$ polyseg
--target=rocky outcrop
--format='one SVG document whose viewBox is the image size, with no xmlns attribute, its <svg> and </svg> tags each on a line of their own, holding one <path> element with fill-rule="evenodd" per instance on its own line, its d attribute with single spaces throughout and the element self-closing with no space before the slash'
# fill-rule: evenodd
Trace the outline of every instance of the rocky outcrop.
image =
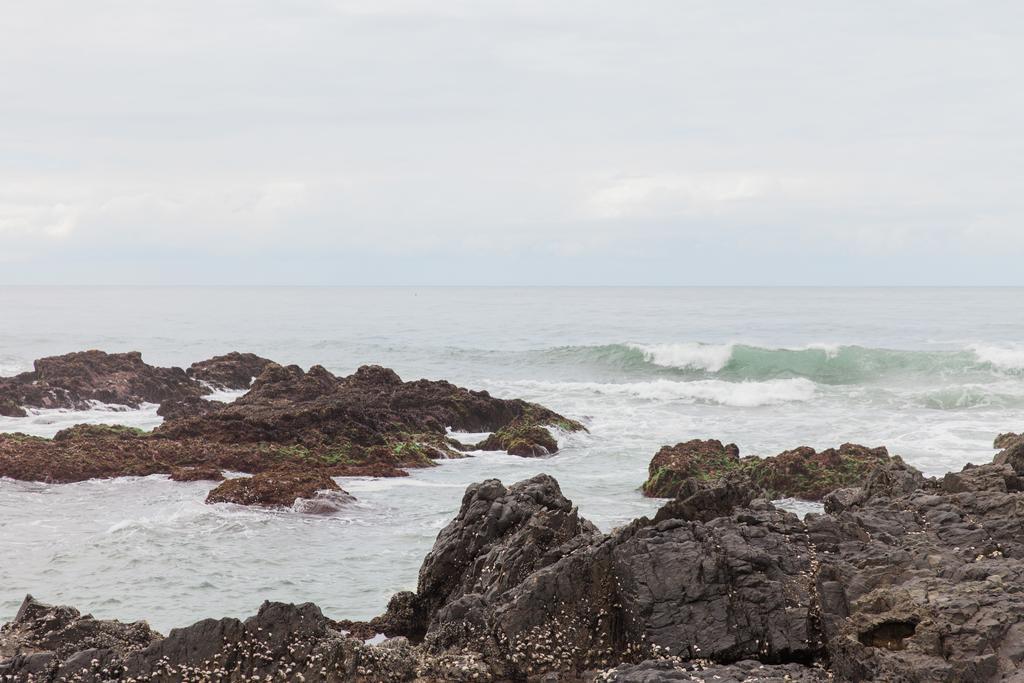
<svg viewBox="0 0 1024 683">
<path fill-rule="evenodd" d="M 161 474 L 184 476 L 186 472 L 221 470 L 255 473 L 284 468 L 320 470 L 331 476 L 403 476 L 408 473 L 398 467 L 417 467 L 417 461 L 403 460 L 389 449 L 378 449 L 368 452 L 362 462 L 341 459 L 331 452 L 314 452 L 304 448 L 265 444 L 229 444 L 213 443 L 199 439 L 162 439 L 136 429 L 105 425 L 79 425 L 60 432 L 52 439 L 16 434 L 0 434 L 0 475 L 20 480 L 67 483 L 99 478 Z"/>
<path fill-rule="evenodd" d="M 167 400 L 161 403 L 156 413 L 166 420 L 173 420 L 192 417 L 196 417 L 216 411 L 223 407 L 224 403 L 193 396 L 184 398 Z"/>
<path fill-rule="evenodd" d="M 393 370 L 376 366 L 364 366 L 348 377 L 337 377 L 319 365 L 306 372 L 296 366 L 269 365 L 257 379 L 246 395 L 214 412 L 168 421 L 155 432 L 163 438 L 200 438 L 221 443 L 268 443 L 293 445 L 336 454 L 337 458 L 363 461 L 367 450 L 382 448 L 397 452 L 403 461 L 419 461 L 425 464 L 438 457 L 461 457 L 461 445 L 447 437 L 447 429 L 473 432 L 533 428 L 545 432 L 548 444 L 558 449 L 545 424 L 578 431 L 583 426 L 539 405 L 519 400 L 496 399 L 483 391 L 471 391 L 443 381 L 418 380 L 404 383 Z"/>
<path fill-rule="evenodd" d="M 957 682 L 1015 680 L 1024 662 L 1024 487 L 1011 453 L 1002 452 L 993 463 L 965 468 L 955 486 L 925 477 L 899 460 L 884 460 L 856 487 L 836 490 L 825 500 L 830 512 L 799 518 L 766 502 L 750 479 L 685 479 L 678 496 L 657 513 L 605 534 L 583 519 L 546 474 L 506 487 L 494 479 L 468 487 L 457 516 L 440 534 L 421 568 L 416 592 L 395 594 L 385 614 L 368 623 L 332 623 L 313 606 L 267 603 L 252 620 L 205 620 L 145 646 L 62 642 L 60 655 L 37 644 L 28 657 L 19 655 L 0 664 L 0 672 L 24 681 L 26 671 L 43 672 L 36 680 L 55 680 L 52 671 L 85 671 L 81 680 L 107 680 L 92 672 L 103 667 L 111 679 L 181 680 L 183 672 L 200 680 L 366 680 L 564 680 L 569 681 L 744 680 Z M 20 618 L 0 634 L 0 651 L 8 658 L 26 640 Z M 361 639 L 380 631 L 392 637 L 379 646 L 367 646 Z"/>
<path fill-rule="evenodd" d="M 754 456 L 740 457 L 736 444 L 724 445 L 718 440 L 693 440 L 660 449 L 649 464 L 649 476 L 643 487 L 644 494 L 653 497 L 675 497 L 686 480 L 690 478 L 713 482 L 729 479 L 741 479 L 760 489 L 766 498 L 794 498 L 817 501 L 832 491 L 860 483 L 876 467 L 894 460 L 884 447 L 870 448 L 854 444 L 844 444 L 837 449 L 828 449 L 820 452 L 808 447 L 802 447 L 765 458 Z"/>
<path fill-rule="evenodd" d="M 89 680 L 104 680 L 98 675 L 105 675 L 103 663 L 116 658 L 123 658 L 148 646 L 159 639 L 160 635 L 152 631 L 145 622 L 125 624 L 115 621 L 99 621 L 70 607 L 45 605 L 28 596 L 23 602 L 14 620 L 0 628 L 0 681 L 4 675 L 17 676 L 14 680 L 61 680 L 60 675 L 69 677 L 81 667 L 95 672 L 98 676 Z"/>
<path fill-rule="evenodd" d="M 331 477 L 321 470 L 284 469 L 268 471 L 249 477 L 242 477 L 226 480 L 211 491 L 206 498 L 207 503 L 229 503 L 267 507 L 292 507 L 298 499 L 315 499 L 320 492 L 338 492 L 352 500 L 355 500 L 340 488 Z"/>
<path fill-rule="evenodd" d="M 266 368 L 274 363 L 270 360 L 251 353 L 232 352 L 225 355 L 217 356 L 207 360 L 194 363 L 186 370 L 188 376 L 222 390 L 235 390 L 248 389 L 255 378 L 262 374 Z"/>
<path fill-rule="evenodd" d="M 86 409 L 94 402 L 138 407 L 141 403 L 159 403 L 168 400 L 200 396 L 205 391 L 180 368 L 163 368 L 151 366 L 144 362 L 139 352 L 109 354 L 95 349 L 35 360 L 33 371 L 7 378 L 0 378 L 0 404 L 7 405 L 6 412 L 14 414 L 11 407 Z"/>
<path fill-rule="evenodd" d="M 467 390 L 443 381 L 404 382 L 390 369 L 365 365 L 349 377 L 337 377 L 318 365 L 305 372 L 296 366 L 282 367 L 250 354 L 231 354 L 194 365 L 191 372 L 226 383 L 235 381 L 258 366 L 264 370 L 247 394 L 232 403 L 209 401 L 199 395 L 208 388 L 177 370 L 192 393 L 164 397 L 159 412 L 166 421 L 152 433 L 106 427 L 77 426 L 50 440 L 0 434 L 0 476 L 62 483 L 98 477 L 135 476 L 172 472 L 175 468 L 205 466 L 254 473 L 295 466 L 336 476 L 404 476 L 406 468 L 433 466 L 438 458 L 463 457 L 466 447 L 448 436 L 448 429 L 517 434 L 507 445 L 509 451 L 525 455 L 524 443 L 548 452 L 558 448 L 546 425 L 569 431 L 584 429 L 581 425 L 537 404 L 491 397 L 487 392 Z M 137 354 L 125 354 L 138 372 L 115 383 L 117 387 L 133 386 L 144 376 L 164 377 L 162 369 L 145 366 Z M 82 377 L 68 371 L 65 383 L 79 382 L 76 396 L 81 395 Z M 157 394 L 148 394 L 139 400 L 157 400 Z M 49 369 L 46 359 L 36 364 Z"/>
</svg>

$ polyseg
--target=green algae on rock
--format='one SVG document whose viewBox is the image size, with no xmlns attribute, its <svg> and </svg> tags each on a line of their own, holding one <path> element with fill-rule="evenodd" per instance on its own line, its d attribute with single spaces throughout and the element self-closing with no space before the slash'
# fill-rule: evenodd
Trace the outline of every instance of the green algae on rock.
<svg viewBox="0 0 1024 683">
<path fill-rule="evenodd" d="M 649 476 L 643 487 L 644 495 L 651 497 L 676 497 L 687 478 L 713 482 L 735 478 L 746 479 L 770 498 L 792 497 L 815 502 L 835 489 L 857 485 L 875 466 L 895 460 L 884 447 L 872 448 L 847 443 L 836 449 L 827 449 L 820 452 L 805 446 L 765 458 L 754 456 L 741 457 L 735 444 L 723 445 L 719 440 L 695 440 L 661 448 L 649 464 Z"/>
</svg>

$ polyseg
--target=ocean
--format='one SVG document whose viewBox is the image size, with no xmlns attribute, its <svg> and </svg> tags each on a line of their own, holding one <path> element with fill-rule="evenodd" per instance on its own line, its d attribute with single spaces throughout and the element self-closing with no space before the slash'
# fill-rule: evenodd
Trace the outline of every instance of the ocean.
<svg viewBox="0 0 1024 683">
<path fill-rule="evenodd" d="M 825 448 L 849 442 L 885 446 L 931 476 L 991 459 L 997 433 L 1024 430 L 1024 289 L 458 288 L 81 288 L 0 288 L 0 376 L 30 369 L 33 358 L 85 349 L 138 350 L 151 364 L 180 366 L 231 350 L 250 351 L 286 364 L 320 364 L 340 375 L 372 362 L 394 368 L 404 379 L 441 378 L 503 397 L 523 397 L 585 422 L 590 432 L 562 436 L 563 451 L 543 460 L 482 452 L 398 479 L 339 478 L 357 501 L 336 517 L 204 505 L 210 483 L 174 483 L 161 476 L 50 485 L 0 480 L 0 621 L 9 620 L 27 592 L 46 602 L 70 604 L 101 618 L 146 619 L 161 632 L 207 617 L 248 616 L 266 599 L 316 603 L 333 618 L 369 618 L 382 612 L 392 592 L 415 588 L 418 568 L 436 535 L 457 511 L 466 485 L 491 477 L 511 483 L 543 471 L 554 476 L 583 513 L 605 531 L 659 507 L 638 493 L 651 458 L 660 446 L 698 437 L 738 443 L 742 454 L 770 455 L 801 445 Z M 100 405 L 83 412 L 38 411 L 26 418 L 0 418 L 0 429 L 47 436 L 76 422 L 117 423 L 149 428 L 160 424 L 153 405 L 130 411 Z M 815 506 L 789 501 L 784 504 L 801 513 Z"/>
</svg>

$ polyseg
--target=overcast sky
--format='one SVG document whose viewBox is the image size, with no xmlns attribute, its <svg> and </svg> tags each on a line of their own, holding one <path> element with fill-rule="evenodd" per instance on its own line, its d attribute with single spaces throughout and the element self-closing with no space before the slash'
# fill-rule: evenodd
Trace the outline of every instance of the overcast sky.
<svg viewBox="0 0 1024 683">
<path fill-rule="evenodd" d="M 0 284 L 1024 284 L 1024 3 L 925 1 L 698 2 L 289 0 L 6 0 L 0 9 Z"/>
</svg>

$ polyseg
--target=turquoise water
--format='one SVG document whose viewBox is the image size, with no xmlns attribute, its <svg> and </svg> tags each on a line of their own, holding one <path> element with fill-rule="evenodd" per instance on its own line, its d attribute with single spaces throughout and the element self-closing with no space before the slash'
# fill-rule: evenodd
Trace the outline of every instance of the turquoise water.
<svg viewBox="0 0 1024 683">
<path fill-rule="evenodd" d="M 849 441 L 886 446 L 931 475 L 990 459 L 992 438 L 999 432 L 1024 430 L 1024 290 L 1020 289 L 283 289 L 0 288 L 0 375 L 28 369 L 36 357 L 86 348 L 141 351 L 150 363 L 180 365 L 230 350 L 249 350 L 285 363 L 320 364 L 344 374 L 367 362 L 389 365 L 405 378 L 442 378 L 499 395 L 533 399 L 587 423 L 591 433 L 568 436 L 561 454 L 539 461 L 485 453 L 396 480 L 339 480 L 359 501 L 334 519 L 202 505 L 208 484 L 177 484 L 158 477 L 56 486 L 0 481 L 0 618 L 11 617 L 24 593 L 124 619 L 148 617 L 161 630 L 207 616 L 248 615 L 265 598 L 318 601 L 332 617 L 369 617 L 381 611 L 392 591 L 414 586 L 419 563 L 439 530 L 455 512 L 466 484 L 493 476 L 511 482 L 541 471 L 552 473 L 585 515 L 607 529 L 656 507 L 637 493 L 652 454 L 662 445 L 698 437 L 735 441 L 744 453 L 768 455 L 803 444 L 822 448 Z M 102 406 L 80 414 L 44 411 L 23 419 L 0 418 L 0 429 L 46 435 L 77 421 L 122 422 L 151 428 L 160 422 L 153 407 L 121 413 Z"/>
</svg>

